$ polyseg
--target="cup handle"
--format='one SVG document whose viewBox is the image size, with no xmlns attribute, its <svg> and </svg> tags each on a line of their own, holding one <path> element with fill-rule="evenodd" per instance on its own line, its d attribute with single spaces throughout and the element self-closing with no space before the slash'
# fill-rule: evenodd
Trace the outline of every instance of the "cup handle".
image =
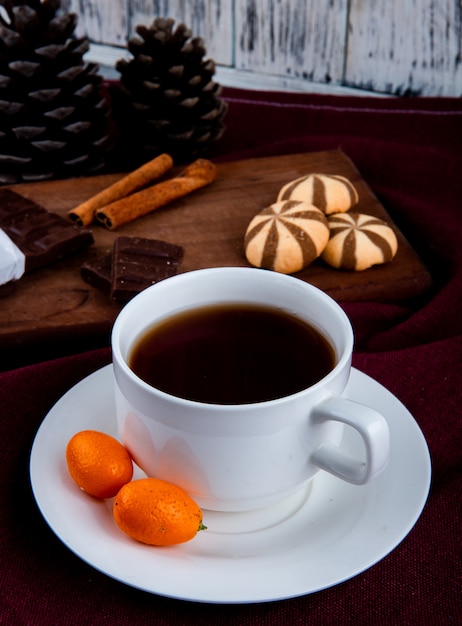
<svg viewBox="0 0 462 626">
<path fill-rule="evenodd" d="M 372 408 L 341 397 L 335 397 L 322 402 L 314 408 L 311 414 L 312 424 L 319 424 L 331 420 L 341 422 L 355 429 L 362 438 L 365 448 L 365 460 L 354 457 L 344 451 L 339 447 L 330 443 L 322 444 L 311 456 L 310 461 L 318 467 L 353 484 L 362 485 L 369 481 L 381 472 L 388 462 L 390 438 L 388 424 L 384 417 L 378 412 Z"/>
</svg>

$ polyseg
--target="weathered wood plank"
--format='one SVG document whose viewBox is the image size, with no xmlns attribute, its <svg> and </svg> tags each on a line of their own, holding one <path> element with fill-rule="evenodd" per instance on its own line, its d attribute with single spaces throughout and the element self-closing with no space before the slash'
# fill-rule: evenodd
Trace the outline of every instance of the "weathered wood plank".
<svg viewBox="0 0 462 626">
<path fill-rule="evenodd" d="M 67 11 L 74 12 L 78 15 L 78 21 L 76 32 L 77 36 L 86 36 L 92 41 L 105 44 L 117 46 L 125 46 L 127 38 L 127 6 L 128 0 L 62 0 L 62 8 Z"/>
<path fill-rule="evenodd" d="M 349 30 L 345 81 L 347 85 L 389 93 L 434 96 L 462 96 L 462 7 L 459 0 L 356 0 L 350 0 Z"/>
<path fill-rule="evenodd" d="M 344 47 L 348 4 L 347 0 L 325 0 L 308 2 L 304 0 L 235 0 L 236 8 L 236 68 L 301 78 L 311 81 L 338 84 L 343 81 Z"/>
<path fill-rule="evenodd" d="M 264 79 L 268 77 L 268 88 L 275 88 L 274 81 L 279 79 L 281 91 L 296 83 L 298 90 L 317 89 L 321 86 L 396 95 L 404 94 L 434 96 L 462 96 L 462 7 L 459 0 L 104 0 L 62 0 L 62 9 L 75 11 L 79 16 L 77 34 L 88 36 L 91 42 L 111 46 L 119 58 L 125 54 L 127 37 L 133 35 L 137 24 L 149 25 L 156 16 L 168 16 L 190 27 L 194 36 L 203 37 L 208 54 L 220 67 L 227 68 L 244 77 L 257 79 L 259 88 L 264 89 Z M 109 66 L 109 72 L 114 77 L 114 68 Z"/>
</svg>

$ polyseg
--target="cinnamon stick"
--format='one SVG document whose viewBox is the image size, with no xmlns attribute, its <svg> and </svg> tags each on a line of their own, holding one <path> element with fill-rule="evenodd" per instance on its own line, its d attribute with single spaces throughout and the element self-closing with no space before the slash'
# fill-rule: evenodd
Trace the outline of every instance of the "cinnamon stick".
<svg viewBox="0 0 462 626">
<path fill-rule="evenodd" d="M 137 218 L 147 214 L 192 192 L 213 182 L 216 177 L 216 166 L 211 162 L 205 159 L 197 159 L 174 178 L 164 181 L 114 202 L 96 211 L 96 219 L 108 229 L 113 230 Z"/>
<path fill-rule="evenodd" d="M 87 226 L 94 220 L 97 209 L 101 208 L 126 196 L 157 179 L 173 167 L 173 160 L 171 156 L 167 154 L 162 154 L 125 176 L 121 179 L 73 209 L 68 214 L 69 218 L 79 226 Z"/>
</svg>

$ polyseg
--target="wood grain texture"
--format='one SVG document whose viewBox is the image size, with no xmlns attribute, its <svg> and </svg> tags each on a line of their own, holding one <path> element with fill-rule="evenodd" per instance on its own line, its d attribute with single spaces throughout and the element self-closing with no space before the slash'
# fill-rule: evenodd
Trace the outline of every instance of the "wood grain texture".
<svg viewBox="0 0 462 626">
<path fill-rule="evenodd" d="M 428 96 L 462 95 L 462 6 L 459 0 L 386 0 L 350 0 L 349 32 L 346 52 L 347 56 L 345 84 L 387 93 Z"/>
<path fill-rule="evenodd" d="M 236 78 L 256 75 L 261 89 L 267 76 L 270 88 L 274 88 L 274 77 L 279 77 L 282 90 L 287 88 L 287 79 L 297 80 L 297 89 L 310 90 L 310 85 L 331 85 L 333 89 L 342 87 L 395 95 L 462 96 L 462 4 L 457 0 L 62 0 L 63 8 L 73 10 L 79 15 L 78 34 L 88 36 L 93 43 L 123 48 L 138 24 L 149 25 L 156 16 L 169 16 L 188 25 L 194 34 L 203 38 L 209 56 L 220 66 L 234 69 Z"/>
<path fill-rule="evenodd" d="M 217 165 L 217 179 L 213 184 L 114 231 L 95 225 L 93 229 L 95 244 L 85 251 L 25 276 L 15 283 L 13 290 L 2 298 L 0 309 L 0 349 L 11 348 L 41 339 L 66 341 L 71 337 L 108 336 L 112 323 L 120 308 L 104 294 L 86 284 L 80 276 L 80 267 L 84 261 L 109 252 L 116 237 L 120 235 L 151 237 L 183 246 L 185 254 L 180 272 L 203 268 L 226 266 L 248 266 L 244 252 L 244 234 L 254 215 L 273 202 L 284 184 L 310 172 L 322 172 L 347 176 L 357 188 L 360 198 L 358 210 L 391 221 L 390 217 L 362 178 L 352 162 L 340 150 L 238 161 Z M 422 294 L 431 284 L 430 276 L 402 234 L 394 226 L 399 242 L 399 251 L 391 263 L 361 272 L 344 272 L 332 269 L 318 259 L 296 276 L 319 287 L 340 301 L 381 300 L 399 300 Z M 65 215 L 73 207 L 119 179 L 122 175 L 113 174 L 86 178 L 15 185 L 13 189 L 50 210 Z"/>
<path fill-rule="evenodd" d="M 77 36 L 86 36 L 92 41 L 115 46 L 126 46 L 128 28 L 127 23 L 127 0 L 62 0 L 62 8 L 67 11 L 76 13 L 78 16 L 76 31 Z"/>
<path fill-rule="evenodd" d="M 307 2 L 303 0 L 236 0 L 236 67 L 252 71 L 257 71 L 284 76 L 295 76 L 306 80 L 339 84 L 343 79 L 344 48 L 348 3 L 344 0 L 333 0 L 329 2 Z"/>
</svg>

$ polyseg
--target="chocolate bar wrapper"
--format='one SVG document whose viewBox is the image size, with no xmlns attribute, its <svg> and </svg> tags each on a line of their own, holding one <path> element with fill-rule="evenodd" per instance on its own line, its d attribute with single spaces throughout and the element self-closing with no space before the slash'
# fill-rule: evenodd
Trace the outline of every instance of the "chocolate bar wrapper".
<svg viewBox="0 0 462 626">
<path fill-rule="evenodd" d="M 0 285 L 3 285 L 11 281 L 18 280 L 24 274 L 25 268 L 25 256 L 21 250 L 17 247 L 4 231 L 0 229 Z"/>
</svg>

